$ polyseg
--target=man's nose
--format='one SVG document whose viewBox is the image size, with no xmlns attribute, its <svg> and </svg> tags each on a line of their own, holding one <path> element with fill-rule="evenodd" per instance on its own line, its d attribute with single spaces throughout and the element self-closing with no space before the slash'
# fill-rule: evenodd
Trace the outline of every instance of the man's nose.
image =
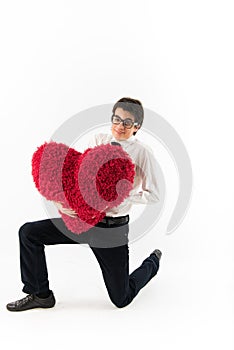
<svg viewBox="0 0 234 350">
<path fill-rule="evenodd" d="M 117 126 L 117 128 L 119 128 L 124 129 L 124 125 L 122 120 Z"/>
</svg>

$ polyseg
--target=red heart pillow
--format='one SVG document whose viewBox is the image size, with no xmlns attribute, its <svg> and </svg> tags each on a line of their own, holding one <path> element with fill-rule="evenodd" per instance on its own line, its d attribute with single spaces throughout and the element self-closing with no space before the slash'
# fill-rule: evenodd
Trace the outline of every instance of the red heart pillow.
<svg viewBox="0 0 234 350">
<path fill-rule="evenodd" d="M 133 184 L 135 172 L 133 163 L 130 157 L 120 146 L 102 145 L 87 149 L 83 154 L 61 143 L 52 142 L 41 145 L 34 153 L 32 159 L 32 174 L 36 187 L 39 191 L 46 199 L 61 202 L 64 207 L 73 209 L 77 214 L 77 218 L 73 218 L 60 212 L 61 215 L 68 229 L 77 234 L 79 234 L 86 231 L 103 219 L 106 208 L 112 208 L 119 205 L 128 196 Z"/>
</svg>

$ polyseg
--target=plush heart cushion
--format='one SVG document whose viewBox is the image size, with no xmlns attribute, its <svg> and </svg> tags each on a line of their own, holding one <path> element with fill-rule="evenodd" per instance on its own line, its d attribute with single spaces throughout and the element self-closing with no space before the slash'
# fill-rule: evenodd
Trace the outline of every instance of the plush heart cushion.
<svg viewBox="0 0 234 350">
<path fill-rule="evenodd" d="M 63 207 L 72 209 L 77 213 L 77 217 L 73 218 L 60 212 L 67 228 L 73 232 L 79 234 L 86 231 L 101 221 L 106 214 L 105 210 L 118 206 L 124 199 L 128 197 L 133 185 L 135 172 L 133 163 L 129 155 L 123 150 L 121 146 L 114 146 L 109 144 L 97 146 L 93 148 L 89 148 L 83 153 L 78 152 L 64 144 L 51 141 L 40 146 L 34 153 L 32 159 L 32 174 L 36 187 L 43 196 L 49 200 L 61 202 Z"/>
</svg>

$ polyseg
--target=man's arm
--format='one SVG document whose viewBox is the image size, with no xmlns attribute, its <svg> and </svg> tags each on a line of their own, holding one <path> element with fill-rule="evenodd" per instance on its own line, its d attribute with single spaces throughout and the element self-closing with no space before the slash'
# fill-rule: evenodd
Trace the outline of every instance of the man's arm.
<svg viewBox="0 0 234 350">
<path fill-rule="evenodd" d="M 142 178 L 141 190 L 136 193 L 130 193 L 129 199 L 130 199 L 132 203 L 137 204 L 153 204 L 159 202 L 160 198 L 158 183 L 156 178 L 157 174 L 156 161 L 152 152 L 145 149 L 139 156 L 136 166 L 136 176 Z M 134 192 L 134 190 L 131 191 Z"/>
<path fill-rule="evenodd" d="M 77 216 L 76 212 L 69 208 L 64 208 L 60 202 L 53 201 L 54 204 L 60 212 L 69 216 L 73 218 L 77 217 Z"/>
</svg>

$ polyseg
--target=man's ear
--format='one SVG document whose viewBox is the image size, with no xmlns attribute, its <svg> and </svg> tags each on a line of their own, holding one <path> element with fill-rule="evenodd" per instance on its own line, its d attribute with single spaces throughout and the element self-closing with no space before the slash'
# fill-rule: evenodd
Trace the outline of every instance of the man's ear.
<svg viewBox="0 0 234 350">
<path fill-rule="evenodd" d="M 141 125 L 137 125 L 139 126 L 135 126 L 135 132 L 137 132 L 141 127 Z"/>
</svg>

